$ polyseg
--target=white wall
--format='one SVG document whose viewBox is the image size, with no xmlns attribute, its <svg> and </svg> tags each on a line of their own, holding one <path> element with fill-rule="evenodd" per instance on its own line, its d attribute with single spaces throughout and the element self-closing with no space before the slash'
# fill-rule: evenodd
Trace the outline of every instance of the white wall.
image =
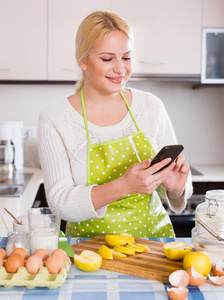
<svg viewBox="0 0 224 300">
<path fill-rule="evenodd" d="M 152 92 L 162 99 L 167 109 L 174 127 L 179 142 L 185 144 L 185 155 L 188 162 L 192 164 L 224 164 L 224 87 L 204 87 L 194 90 L 192 88 L 192 84 L 188 82 L 175 82 L 149 81 L 132 81 L 127 84 L 129 86 Z M 0 84 L 0 120 L 20 120 L 24 121 L 24 126 L 37 126 L 39 113 L 47 106 L 60 99 L 74 93 L 74 85 L 6 85 Z M 26 166 L 38 165 L 37 141 L 33 140 L 29 141 L 25 140 L 25 160 Z"/>
</svg>

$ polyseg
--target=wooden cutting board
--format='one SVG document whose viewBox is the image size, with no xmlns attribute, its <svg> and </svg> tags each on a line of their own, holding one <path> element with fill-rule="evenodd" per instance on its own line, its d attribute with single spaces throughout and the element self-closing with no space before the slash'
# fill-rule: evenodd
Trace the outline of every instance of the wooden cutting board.
<svg viewBox="0 0 224 300">
<path fill-rule="evenodd" d="M 133 256 L 128 256 L 124 258 L 114 258 L 113 260 L 109 260 L 103 259 L 101 268 L 107 270 L 121 273 L 148 279 L 155 280 L 160 282 L 169 283 L 168 279 L 170 274 L 175 271 L 179 269 L 183 269 L 183 265 L 182 261 L 172 261 L 167 258 L 166 257 L 163 252 L 163 245 L 164 243 L 142 239 L 135 238 L 136 243 L 142 243 L 148 246 L 152 250 L 147 253 L 140 253 Z M 105 234 L 103 234 L 86 240 L 72 246 L 72 247 L 76 254 L 80 254 L 84 250 L 89 250 L 93 251 L 97 253 L 101 245 L 106 245 L 105 238 Z"/>
</svg>

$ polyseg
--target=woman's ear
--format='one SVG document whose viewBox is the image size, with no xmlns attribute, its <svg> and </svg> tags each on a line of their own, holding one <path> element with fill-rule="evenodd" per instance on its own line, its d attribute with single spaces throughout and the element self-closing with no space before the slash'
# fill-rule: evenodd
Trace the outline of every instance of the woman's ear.
<svg viewBox="0 0 224 300">
<path fill-rule="evenodd" d="M 83 61 L 80 63 L 80 67 L 82 71 L 85 71 L 87 69 L 86 62 L 87 61 Z"/>
</svg>

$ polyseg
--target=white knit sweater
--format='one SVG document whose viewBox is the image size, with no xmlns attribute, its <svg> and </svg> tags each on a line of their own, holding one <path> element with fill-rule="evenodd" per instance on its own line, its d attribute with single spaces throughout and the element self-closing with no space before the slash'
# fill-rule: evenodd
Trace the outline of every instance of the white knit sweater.
<svg viewBox="0 0 224 300">
<path fill-rule="evenodd" d="M 83 118 L 72 106 L 66 98 L 44 110 L 39 117 L 38 140 L 40 160 L 43 172 L 45 189 L 48 203 L 50 207 L 56 207 L 60 209 L 62 219 L 75 222 L 79 222 L 93 218 L 100 218 L 104 216 L 106 212 L 106 206 L 96 211 L 94 209 L 91 199 L 91 190 L 93 185 L 87 187 L 87 139 L 85 126 Z M 135 89 L 131 89 L 132 95 L 132 100 L 131 109 L 139 126 L 142 131 L 150 140 L 156 151 L 159 151 L 163 146 L 177 143 L 174 131 L 162 101 L 152 94 L 140 91 Z M 88 125 L 91 144 L 99 143 L 122 138 L 132 134 L 137 130 L 129 112 L 120 123 L 113 126 L 100 127 L 88 121 Z M 191 175 L 190 173 L 185 189 L 184 196 L 176 201 L 169 201 L 164 187 L 160 185 L 157 190 L 160 195 L 167 200 L 170 207 L 173 211 L 181 211 L 185 207 L 186 203 L 192 192 Z"/>
</svg>

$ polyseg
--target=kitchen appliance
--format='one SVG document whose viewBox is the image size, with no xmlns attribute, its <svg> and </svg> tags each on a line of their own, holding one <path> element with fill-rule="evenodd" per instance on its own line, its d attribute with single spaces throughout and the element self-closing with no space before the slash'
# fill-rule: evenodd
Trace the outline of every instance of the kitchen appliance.
<svg viewBox="0 0 224 300">
<path fill-rule="evenodd" d="M 17 121 L 0 121 L 0 173 L 11 173 L 15 170 L 19 171 L 23 169 L 24 162 L 23 143 L 23 122 Z"/>
<path fill-rule="evenodd" d="M 201 83 L 210 84 L 224 84 L 224 28 L 202 28 L 202 50 L 201 73 Z"/>
</svg>

